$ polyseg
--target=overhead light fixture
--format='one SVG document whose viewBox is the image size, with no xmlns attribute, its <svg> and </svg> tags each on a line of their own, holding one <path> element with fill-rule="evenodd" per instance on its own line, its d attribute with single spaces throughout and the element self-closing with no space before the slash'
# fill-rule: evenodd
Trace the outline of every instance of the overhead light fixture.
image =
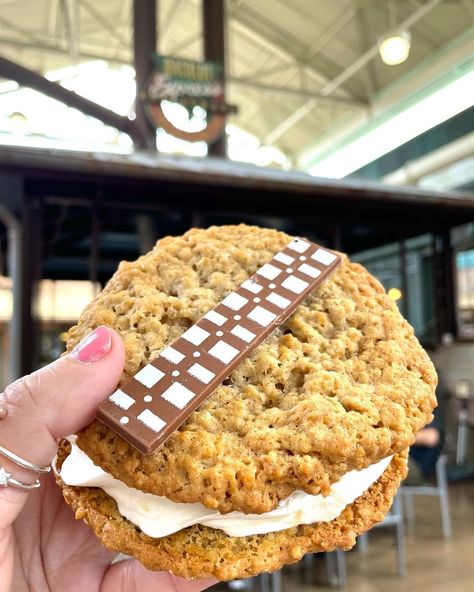
<svg viewBox="0 0 474 592">
<path fill-rule="evenodd" d="M 388 34 L 379 41 L 379 53 L 384 63 L 388 65 L 397 65 L 403 63 L 407 58 L 409 54 L 411 43 L 411 35 L 409 31 L 403 30 Z"/>
</svg>

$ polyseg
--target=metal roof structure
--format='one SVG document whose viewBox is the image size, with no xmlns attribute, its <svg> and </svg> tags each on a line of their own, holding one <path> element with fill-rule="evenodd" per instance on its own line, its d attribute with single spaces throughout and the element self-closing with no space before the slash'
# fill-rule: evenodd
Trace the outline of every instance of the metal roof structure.
<svg viewBox="0 0 474 592">
<path fill-rule="evenodd" d="M 228 99 L 240 109 L 230 121 L 257 136 L 263 144 L 277 146 L 296 164 L 307 151 L 320 143 L 330 141 L 342 125 L 353 119 L 369 119 L 435 78 L 437 74 L 456 67 L 461 59 L 474 51 L 474 2 L 470 0 L 397 0 L 393 2 L 374 0 L 267 0 L 260 2 L 245 0 L 227 0 Z M 133 56 L 131 22 L 132 0 L 4 0 L 0 8 L 0 54 L 40 73 L 96 59 L 103 59 L 115 65 L 131 64 Z M 202 58 L 202 26 L 199 0 L 160 0 L 158 11 L 158 53 L 194 59 Z M 398 66 L 385 66 L 378 54 L 378 40 L 396 25 L 411 31 L 412 45 L 408 61 Z"/>
</svg>

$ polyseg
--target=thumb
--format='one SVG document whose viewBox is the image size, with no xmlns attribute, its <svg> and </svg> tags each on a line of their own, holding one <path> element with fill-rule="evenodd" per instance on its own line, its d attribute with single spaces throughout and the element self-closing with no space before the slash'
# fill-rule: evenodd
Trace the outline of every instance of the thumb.
<svg viewBox="0 0 474 592">
<path fill-rule="evenodd" d="M 49 465 L 56 454 L 57 440 L 82 428 L 93 419 L 97 407 L 115 388 L 123 371 L 124 361 L 124 348 L 120 337 L 113 331 L 101 325 L 81 341 L 71 353 L 62 357 L 51 364 L 11 384 L 0 397 L 0 402 L 7 411 L 7 417 L 0 422 L 0 444 L 16 454 L 37 465 Z M 30 482 L 34 480 L 32 473 L 0 457 L 0 464 L 17 479 L 21 481 Z"/>
</svg>

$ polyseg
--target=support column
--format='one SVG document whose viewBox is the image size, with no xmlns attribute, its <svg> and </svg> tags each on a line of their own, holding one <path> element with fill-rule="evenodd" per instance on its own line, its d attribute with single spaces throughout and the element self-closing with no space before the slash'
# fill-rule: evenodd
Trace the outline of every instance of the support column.
<svg viewBox="0 0 474 592">
<path fill-rule="evenodd" d="M 446 280 L 447 317 L 447 329 L 453 336 L 457 337 L 456 306 L 457 308 L 455 283 L 455 276 L 456 268 L 454 259 L 455 255 L 452 248 L 450 229 L 445 229 L 443 234 L 444 250 L 444 264 Z"/>
<path fill-rule="evenodd" d="M 94 285 L 94 295 L 96 295 L 95 291 L 95 287 L 99 279 L 100 242 L 101 227 L 99 213 L 97 205 L 94 203 L 91 212 L 91 227 L 90 229 L 91 245 L 89 261 L 89 279 Z"/>
<path fill-rule="evenodd" d="M 407 258 L 406 253 L 405 241 L 401 239 L 398 244 L 399 248 L 400 275 L 401 279 L 401 284 L 402 298 L 400 304 L 401 312 L 407 320 L 409 311 L 408 306 L 409 301 L 408 290 Z"/>
<path fill-rule="evenodd" d="M 156 52 L 157 44 L 156 32 L 157 20 L 156 12 L 157 10 L 157 0 L 134 0 L 133 5 L 134 51 L 134 62 L 136 74 L 136 85 L 137 89 L 136 106 L 136 118 L 135 123 L 141 133 L 141 139 L 135 142 L 136 148 L 140 149 L 156 151 L 156 131 L 150 123 L 146 115 L 144 107 L 140 96 L 144 89 L 148 79 L 153 69 L 153 56 Z"/>
<path fill-rule="evenodd" d="M 449 229 L 442 229 L 436 236 L 436 250 L 434 254 L 436 294 L 438 318 L 438 338 L 441 339 L 444 334 L 449 333 L 455 336 L 457 335 L 456 316 L 456 306 L 454 284 L 454 262 Z"/>
<path fill-rule="evenodd" d="M 38 362 L 37 350 L 39 339 L 39 328 L 36 316 L 37 287 L 40 276 L 42 246 L 41 241 L 41 209 L 40 204 L 36 199 L 23 195 L 22 204 L 22 247 L 20 263 L 20 292 L 18 296 L 19 313 L 20 317 L 18 330 L 20 338 L 20 350 L 19 371 L 21 376 L 29 373 L 36 369 Z"/>
<path fill-rule="evenodd" d="M 12 283 L 12 298 L 13 302 L 12 315 L 9 323 L 8 340 L 8 370 L 5 379 L 5 383 L 7 384 L 12 382 L 21 376 L 20 369 L 21 345 L 20 335 L 21 321 L 20 309 L 21 305 L 21 276 L 20 271 L 22 248 L 22 238 L 21 225 L 18 219 L 10 209 L 0 203 L 0 221 L 4 224 L 7 229 L 7 233 L 8 273 Z"/>
<path fill-rule="evenodd" d="M 135 224 L 139 242 L 140 254 L 142 255 L 152 250 L 155 245 L 157 239 L 157 235 L 153 218 L 150 214 L 142 213 L 135 215 Z"/>
<path fill-rule="evenodd" d="M 431 233 L 431 288 L 430 295 L 433 301 L 433 321 L 434 325 L 433 336 L 433 344 L 436 345 L 441 342 L 441 334 L 442 336 L 438 292 L 438 266 L 437 243 L 437 234 Z"/>
<path fill-rule="evenodd" d="M 331 243 L 332 241 L 331 247 L 336 250 L 339 251 L 343 251 L 342 238 L 342 228 L 341 224 L 335 224 L 333 228 L 332 239 Z"/>
<path fill-rule="evenodd" d="M 222 80 L 225 95 L 225 82 L 226 78 L 225 65 L 225 0 L 202 0 L 203 36 L 204 34 L 204 59 L 220 63 L 222 67 Z M 208 147 L 208 155 L 213 156 L 227 158 L 227 138 L 224 131 L 223 135 Z"/>
</svg>

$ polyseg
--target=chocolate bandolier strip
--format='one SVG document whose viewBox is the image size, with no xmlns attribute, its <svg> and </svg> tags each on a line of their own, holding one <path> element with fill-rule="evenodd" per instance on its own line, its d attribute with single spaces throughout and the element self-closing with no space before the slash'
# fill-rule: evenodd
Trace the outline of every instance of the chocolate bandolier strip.
<svg viewBox="0 0 474 592">
<path fill-rule="evenodd" d="M 294 312 L 298 305 L 336 269 L 340 262 L 339 256 L 304 239 L 295 239 L 282 251 L 278 253 L 235 291 L 226 296 L 219 304 L 171 344 L 112 395 L 98 408 L 98 418 L 143 453 L 151 453 L 169 437 L 191 414 L 273 330 Z"/>
</svg>

